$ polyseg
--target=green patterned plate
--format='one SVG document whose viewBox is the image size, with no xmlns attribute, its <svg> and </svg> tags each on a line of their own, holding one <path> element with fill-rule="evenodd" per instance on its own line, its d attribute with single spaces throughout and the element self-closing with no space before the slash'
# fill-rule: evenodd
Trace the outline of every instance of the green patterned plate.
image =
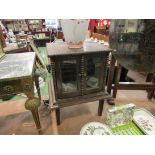
<svg viewBox="0 0 155 155">
<path fill-rule="evenodd" d="M 88 123 L 82 127 L 81 132 L 80 130 L 80 135 L 112 135 L 112 132 L 108 126 L 104 124 L 97 122 L 91 122 L 89 123 Z"/>
<path fill-rule="evenodd" d="M 136 109 L 134 113 L 133 120 L 137 125 L 145 134 L 150 135 L 155 135 L 155 118 L 150 112 L 145 109 L 141 108 L 142 109 Z"/>
</svg>

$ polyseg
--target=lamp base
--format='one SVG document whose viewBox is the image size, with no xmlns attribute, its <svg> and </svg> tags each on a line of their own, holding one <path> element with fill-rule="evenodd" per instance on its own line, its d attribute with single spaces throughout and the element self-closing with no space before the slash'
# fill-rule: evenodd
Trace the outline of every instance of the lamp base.
<svg viewBox="0 0 155 155">
<path fill-rule="evenodd" d="M 83 47 L 83 42 L 75 43 L 70 42 L 69 44 L 68 42 L 68 48 L 73 49 L 78 49 Z"/>
</svg>

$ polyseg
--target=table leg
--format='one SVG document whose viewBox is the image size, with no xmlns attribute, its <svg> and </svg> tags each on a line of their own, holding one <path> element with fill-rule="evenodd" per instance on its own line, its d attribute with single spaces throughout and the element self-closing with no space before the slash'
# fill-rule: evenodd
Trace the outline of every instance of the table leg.
<svg viewBox="0 0 155 155">
<path fill-rule="evenodd" d="M 108 104 L 111 105 L 115 105 L 114 99 L 112 98 L 108 98 L 107 101 Z"/>
<path fill-rule="evenodd" d="M 147 99 L 148 97 L 148 99 L 152 99 L 153 95 L 154 97 L 155 87 L 155 75 L 153 75 L 152 78 L 152 82 L 154 85 L 154 89 L 150 91 L 148 91 Z"/>
<path fill-rule="evenodd" d="M 58 131 L 57 122 L 56 114 L 56 110 L 51 110 L 51 122 L 52 134 L 54 135 L 58 135 Z"/>
<path fill-rule="evenodd" d="M 98 116 L 102 116 L 103 109 L 104 103 L 104 99 L 100 100 L 99 101 L 98 112 Z"/>
<path fill-rule="evenodd" d="M 42 133 L 41 128 L 40 119 L 39 118 L 38 107 L 39 107 L 41 103 L 39 99 L 34 97 L 32 98 L 28 98 L 26 102 L 25 103 L 25 108 L 28 110 L 30 110 L 33 116 L 34 121 L 36 125 L 37 129 L 40 135 Z"/>
<path fill-rule="evenodd" d="M 42 133 L 41 128 L 40 120 L 39 117 L 38 108 L 41 104 L 41 100 L 39 100 L 39 98 L 34 97 L 34 91 L 33 78 L 25 78 L 27 79 L 23 79 L 22 82 L 24 92 L 27 96 L 28 98 L 25 103 L 25 108 L 28 110 L 30 110 L 33 116 L 35 124 L 36 124 L 36 127 L 40 135 Z"/>
<path fill-rule="evenodd" d="M 146 82 L 151 82 L 151 81 L 153 77 L 153 73 L 148 73 L 146 78 Z M 150 91 L 149 90 L 145 90 L 148 92 L 147 98 L 148 97 L 149 100 L 149 95 Z"/>
<path fill-rule="evenodd" d="M 146 78 L 146 82 L 151 82 L 153 75 L 153 73 L 148 73 Z"/>
</svg>

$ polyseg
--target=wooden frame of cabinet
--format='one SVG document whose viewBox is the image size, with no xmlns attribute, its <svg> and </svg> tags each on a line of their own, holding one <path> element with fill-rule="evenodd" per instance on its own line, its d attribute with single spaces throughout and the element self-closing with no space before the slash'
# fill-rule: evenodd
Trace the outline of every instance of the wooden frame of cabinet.
<svg viewBox="0 0 155 155">
<path fill-rule="evenodd" d="M 55 89 L 58 93 L 57 94 L 57 98 L 61 99 L 66 98 L 77 96 L 79 96 L 80 95 L 81 85 L 80 86 L 81 77 L 79 76 L 78 75 L 80 71 L 80 61 L 79 57 L 71 56 L 72 57 L 67 57 L 63 56 L 65 57 L 59 57 L 55 59 L 56 68 L 55 72 L 56 72 L 55 76 L 56 74 L 55 80 L 56 78 L 57 87 L 55 87 Z M 77 91 L 66 93 L 64 92 L 63 94 L 62 87 L 62 80 L 61 73 L 62 75 L 61 70 L 61 66 L 63 65 L 62 62 L 66 60 L 76 60 L 77 64 L 76 65 L 76 71 L 77 87 Z"/>
<path fill-rule="evenodd" d="M 107 47 L 103 46 L 104 45 L 93 44 L 93 46 L 86 43 L 85 46 L 87 47 L 80 49 L 69 49 L 67 45 L 68 44 L 62 43 L 62 45 L 51 43 L 53 44 L 49 43 L 47 45 L 47 50 L 50 63 L 50 71 L 52 74 L 53 78 L 52 82 L 51 87 L 53 87 L 51 92 L 53 93 L 54 98 L 51 110 L 53 107 L 58 109 L 56 110 L 57 116 L 57 120 L 59 125 L 60 123 L 60 108 L 61 108 L 87 102 L 99 100 L 100 102 L 99 101 L 98 115 L 102 115 L 104 100 L 107 99 L 109 104 L 114 104 L 112 97 L 107 93 L 105 89 L 107 68 L 109 52 L 112 50 Z M 76 71 L 77 85 L 77 91 L 74 92 L 62 93 L 62 88 L 61 69 L 62 61 L 67 60 L 72 60 L 72 59 L 76 60 L 76 67 L 77 73 Z M 99 87 L 88 90 L 86 88 L 86 80 L 87 76 L 86 74 L 87 66 L 87 62 L 88 58 L 94 58 L 96 57 L 100 58 L 100 64 L 99 69 L 100 73 L 98 79 L 99 83 L 98 84 Z"/>
<path fill-rule="evenodd" d="M 55 86 L 56 98 L 59 99 L 63 99 L 71 97 L 80 96 L 98 92 L 106 90 L 105 89 L 106 71 L 107 68 L 106 64 L 107 66 L 108 53 L 92 53 L 90 54 L 70 56 L 59 56 L 52 59 L 51 58 L 52 64 L 52 69 L 53 67 L 52 74 L 55 82 Z M 73 59 L 77 61 L 76 68 L 77 90 L 76 92 L 63 93 L 62 90 L 62 86 L 61 69 L 62 61 L 67 60 L 73 60 Z M 87 64 L 87 58 L 97 57 L 100 58 L 100 73 L 98 81 L 99 79 L 99 84 L 98 88 L 94 88 L 87 90 L 86 87 L 86 82 L 87 74 L 86 76 Z"/>
</svg>

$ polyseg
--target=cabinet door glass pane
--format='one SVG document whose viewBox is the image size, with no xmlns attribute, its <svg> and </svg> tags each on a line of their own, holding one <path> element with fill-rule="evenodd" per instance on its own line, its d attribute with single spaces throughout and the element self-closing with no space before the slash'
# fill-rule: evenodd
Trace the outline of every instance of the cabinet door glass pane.
<svg viewBox="0 0 155 155">
<path fill-rule="evenodd" d="M 100 75 L 101 65 L 102 61 L 101 63 L 101 58 L 99 57 L 90 57 L 92 58 L 87 58 L 87 64 L 86 79 L 86 89 L 94 89 L 99 88 L 99 79 Z"/>
<path fill-rule="evenodd" d="M 77 91 L 77 60 L 75 59 L 71 59 L 73 60 L 63 60 L 61 64 L 61 72 L 62 86 L 62 90 L 64 93 L 73 92 Z"/>
</svg>

